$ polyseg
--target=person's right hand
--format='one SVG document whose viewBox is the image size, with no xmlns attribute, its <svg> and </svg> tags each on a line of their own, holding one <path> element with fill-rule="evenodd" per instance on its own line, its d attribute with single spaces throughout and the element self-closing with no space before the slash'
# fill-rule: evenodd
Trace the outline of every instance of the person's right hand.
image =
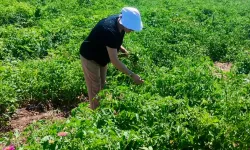
<svg viewBox="0 0 250 150">
<path fill-rule="evenodd" d="M 141 84 L 145 81 L 143 80 L 142 80 L 140 76 L 136 74 L 133 74 L 132 77 L 133 81 L 137 84 Z"/>
</svg>

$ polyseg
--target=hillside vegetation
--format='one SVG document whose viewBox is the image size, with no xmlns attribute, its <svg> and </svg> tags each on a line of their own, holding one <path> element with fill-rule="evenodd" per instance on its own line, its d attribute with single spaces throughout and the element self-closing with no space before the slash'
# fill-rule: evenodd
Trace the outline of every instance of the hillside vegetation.
<svg viewBox="0 0 250 150">
<path fill-rule="evenodd" d="M 250 0 L 138 0 L 12 0 L 1 0 L 0 9 L 0 114 L 0 126 L 5 126 L 16 109 L 27 103 L 41 103 L 68 104 L 79 101 L 78 97 L 87 92 L 79 57 L 79 46 L 99 20 L 112 14 L 119 14 L 123 6 L 134 6 L 140 10 L 144 27 L 143 31 L 126 34 L 123 45 L 132 53 L 128 58 L 120 58 L 130 69 L 141 76 L 146 82 L 142 85 L 134 85 L 131 79 L 110 65 L 107 74 L 108 83 L 104 90 L 100 92 L 101 105 L 97 110 L 93 111 L 88 108 L 88 103 L 82 103 L 71 112 L 71 116 L 65 120 L 53 122 L 42 120 L 32 124 L 20 133 L 18 131 L 0 136 L 0 144 L 8 145 L 12 143 L 20 150 L 57 149 L 67 150 L 74 149 L 91 149 L 95 150 L 112 149 L 208 149 L 250 149 L 250 24 Z M 214 66 L 215 62 L 228 62 L 234 64 L 229 72 L 224 72 Z M 67 132 L 67 136 L 58 136 L 58 132 Z"/>
</svg>

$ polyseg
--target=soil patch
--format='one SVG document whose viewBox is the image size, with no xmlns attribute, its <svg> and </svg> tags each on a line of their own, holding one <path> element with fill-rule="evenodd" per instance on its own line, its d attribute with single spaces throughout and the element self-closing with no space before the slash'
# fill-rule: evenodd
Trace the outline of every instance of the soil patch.
<svg viewBox="0 0 250 150">
<path fill-rule="evenodd" d="M 217 70 L 214 70 L 213 73 L 213 75 L 219 78 L 222 78 L 223 74 L 222 76 L 222 72 L 229 72 L 230 72 L 232 65 L 232 63 L 228 62 L 224 63 L 220 62 L 214 62 L 214 66 L 220 70 L 223 71 L 221 72 Z"/>
<path fill-rule="evenodd" d="M 220 69 L 225 72 L 229 72 L 232 66 L 232 63 L 228 62 L 224 63 L 219 62 L 215 62 L 214 65 Z"/>
<path fill-rule="evenodd" d="M 24 108 L 20 108 L 22 109 L 18 109 L 17 112 L 9 123 L 11 125 L 9 125 L 12 130 L 14 129 L 16 130 L 23 131 L 27 125 L 28 126 L 31 123 L 35 121 L 42 120 L 40 119 L 53 120 L 58 120 L 66 118 L 68 116 L 64 113 L 66 112 L 61 112 L 57 110 L 52 110 L 45 112 L 29 111 Z M 68 113 L 67 111 L 66 113 Z"/>
<path fill-rule="evenodd" d="M 43 103 L 31 102 L 27 104 L 25 104 L 19 109 L 17 109 L 16 113 L 11 116 L 13 117 L 9 120 L 8 125 L 1 127 L 0 128 L 0 133 L 5 133 L 16 130 L 21 131 L 23 131 L 27 126 L 33 122 L 43 119 L 54 121 L 55 120 L 61 120 L 66 118 L 69 116 L 72 109 L 78 106 L 79 103 L 87 101 L 87 97 L 82 96 L 77 100 L 72 103 L 62 104 L 56 104 L 52 102 Z"/>
</svg>

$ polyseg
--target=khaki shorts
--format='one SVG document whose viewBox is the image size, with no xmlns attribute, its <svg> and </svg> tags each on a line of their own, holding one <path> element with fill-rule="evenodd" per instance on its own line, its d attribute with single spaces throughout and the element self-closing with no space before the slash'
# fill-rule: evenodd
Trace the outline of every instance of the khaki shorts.
<svg viewBox="0 0 250 150">
<path fill-rule="evenodd" d="M 95 97 L 102 88 L 104 87 L 106 80 L 107 65 L 104 67 L 101 66 L 94 61 L 92 60 L 88 60 L 83 57 L 80 55 L 82 67 L 84 73 L 84 77 L 86 82 L 88 93 L 90 103 L 90 107 L 93 109 L 94 109 L 99 106 L 99 103 L 97 99 L 95 99 Z"/>
</svg>

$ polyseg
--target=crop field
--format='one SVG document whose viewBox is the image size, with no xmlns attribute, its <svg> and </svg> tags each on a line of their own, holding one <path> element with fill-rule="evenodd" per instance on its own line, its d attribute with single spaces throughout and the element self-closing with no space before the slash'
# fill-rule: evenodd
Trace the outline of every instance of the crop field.
<svg viewBox="0 0 250 150">
<path fill-rule="evenodd" d="M 87 0 L 0 0 L 0 119 L 0 149 L 14 148 L 18 150 L 139 150 L 190 149 L 237 149 L 241 150 L 250 148 L 250 0 Z M 141 76 L 146 81 L 141 85 L 135 85 L 130 78 L 116 69 L 113 65 L 109 64 L 107 74 L 107 86 L 97 95 L 100 99 L 100 106 L 94 111 L 88 108 L 89 103 L 86 101 L 87 91 L 79 56 L 79 49 L 82 42 L 99 20 L 113 14 L 119 14 L 121 9 L 126 6 L 136 7 L 140 11 L 144 27 L 142 31 L 129 33 L 125 35 L 123 46 L 131 53 L 128 57 L 120 57 L 121 61 L 130 69 Z M 55 120 L 43 119 L 32 122 L 22 130 L 13 129 L 7 132 L 1 131 L 4 128 L 11 125 L 10 121 L 18 109 L 32 105 L 40 104 L 44 107 L 48 105 L 59 106 L 77 105 L 70 111 L 68 118 Z"/>
</svg>

